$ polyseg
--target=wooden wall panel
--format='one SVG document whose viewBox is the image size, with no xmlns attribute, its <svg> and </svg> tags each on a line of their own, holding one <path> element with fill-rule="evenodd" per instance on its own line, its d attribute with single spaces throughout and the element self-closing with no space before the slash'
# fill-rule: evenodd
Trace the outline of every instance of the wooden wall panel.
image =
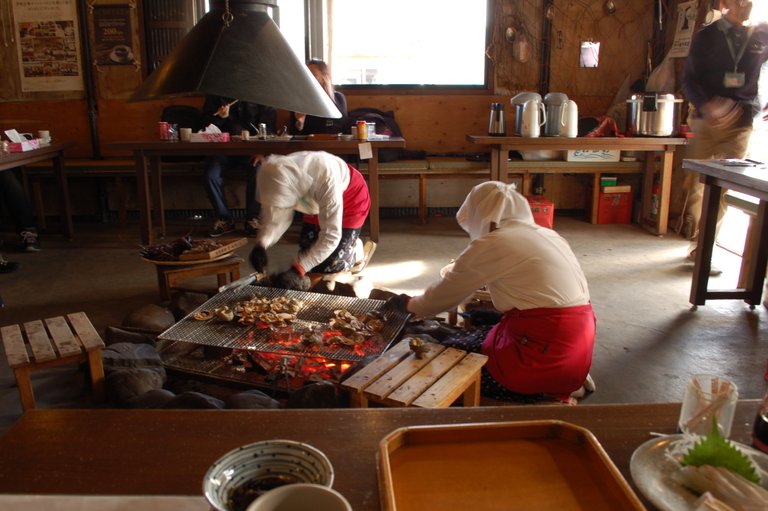
<svg viewBox="0 0 768 511">
<path fill-rule="evenodd" d="M 564 92 L 578 103 L 580 115 L 603 115 L 627 75 L 633 80 L 641 76 L 645 65 L 646 42 L 653 34 L 653 2 L 646 0 L 616 0 L 617 12 L 611 16 L 604 12 L 604 0 L 499 0 L 494 6 L 492 42 L 486 50 L 494 68 L 492 92 L 449 94 L 375 94 L 351 92 L 347 94 L 349 108 L 370 107 L 393 111 L 407 139 L 409 149 L 438 153 L 476 152 L 478 148 L 465 141 L 466 133 L 487 133 L 490 103 L 497 101 L 505 104 L 508 132 L 512 130 L 515 117 L 508 100 L 520 91 L 539 91 L 542 46 L 541 35 L 545 1 L 553 4 L 551 52 L 550 90 Z M 67 154 L 74 157 L 93 157 L 87 102 L 80 96 L 43 95 L 22 96 L 14 85 L 15 63 L 14 49 L 0 47 L 0 126 L 29 131 L 49 128 L 55 138 L 74 140 L 78 145 Z M 116 66 L 108 69 L 93 69 L 96 83 L 97 125 L 101 156 L 131 156 L 126 152 L 118 152 L 108 147 L 109 143 L 124 140 L 155 138 L 156 124 L 165 105 L 179 103 L 202 105 L 202 97 L 180 101 L 159 101 L 128 103 L 127 98 L 137 85 L 140 72 L 131 66 Z M 580 41 L 589 39 L 601 41 L 601 66 L 596 69 L 578 69 L 578 49 Z M 546 184 L 553 193 L 563 194 L 563 206 L 577 205 L 583 187 L 566 182 Z M 515 45 L 506 39 L 505 32 L 509 27 L 525 35 L 530 50 L 528 61 L 521 61 Z M 287 123 L 288 112 L 279 112 L 278 119 L 281 124 Z M 141 39 L 137 33 L 136 55 L 141 55 Z M 119 0 L 99 0 L 106 4 Z"/>
</svg>

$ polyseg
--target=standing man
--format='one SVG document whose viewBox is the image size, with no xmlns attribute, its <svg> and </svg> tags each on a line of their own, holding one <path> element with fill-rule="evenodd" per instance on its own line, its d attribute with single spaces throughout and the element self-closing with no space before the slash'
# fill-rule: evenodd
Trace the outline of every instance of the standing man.
<svg viewBox="0 0 768 511">
<path fill-rule="evenodd" d="M 213 227 L 209 232 L 209 236 L 217 237 L 233 231 L 235 227 L 225 194 L 223 174 L 229 169 L 238 168 L 245 170 L 247 178 L 245 204 L 246 208 L 245 231 L 248 236 L 255 236 L 259 228 L 260 205 L 256 197 L 256 176 L 258 168 L 258 162 L 247 156 L 210 156 L 205 160 L 205 187 L 216 217 Z M 251 135 L 255 135 L 259 123 L 266 124 L 268 130 L 274 131 L 276 120 L 276 109 L 220 96 L 207 96 L 203 108 L 203 127 L 214 124 L 223 132 L 239 136 L 246 129 Z"/>
<path fill-rule="evenodd" d="M 762 65 L 768 60 L 768 25 L 762 23 L 756 25 L 749 23 L 753 0 L 722 0 L 723 14 L 722 18 L 700 30 L 694 37 L 685 63 L 683 90 L 691 105 L 688 122 L 694 136 L 686 148 L 685 157 L 689 159 L 744 158 L 747 152 L 754 117 L 765 108 L 758 97 L 758 82 Z M 695 240 L 701 213 L 704 187 L 695 172 L 685 175 L 688 194 L 685 216 L 687 226 L 684 233 L 687 238 Z M 716 235 L 719 230 L 727 206 L 721 196 Z M 688 250 L 688 259 L 694 259 L 695 241 Z M 713 267 L 711 275 L 719 275 L 721 271 Z"/>
</svg>

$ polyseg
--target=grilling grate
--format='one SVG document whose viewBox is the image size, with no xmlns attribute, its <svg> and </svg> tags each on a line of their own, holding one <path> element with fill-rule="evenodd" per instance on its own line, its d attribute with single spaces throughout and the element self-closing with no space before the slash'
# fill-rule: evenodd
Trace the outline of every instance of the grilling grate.
<svg viewBox="0 0 768 511">
<path fill-rule="evenodd" d="M 357 316 L 379 309 L 383 306 L 384 301 L 287 290 L 254 286 L 246 286 L 240 290 L 233 289 L 217 294 L 173 326 L 158 336 L 158 339 L 236 349 L 248 349 L 262 352 L 305 355 L 335 360 L 358 361 L 367 355 L 377 355 L 383 352 L 400 333 L 408 318 L 408 314 L 397 312 L 388 312 L 382 330 L 372 339 L 364 343 L 364 354 L 346 346 L 326 346 L 322 348 L 308 348 L 299 342 L 286 344 L 275 340 L 275 333 L 270 329 L 252 325 L 242 325 L 236 321 L 228 322 L 218 320 L 200 321 L 193 319 L 194 312 L 205 310 L 210 311 L 223 306 L 233 307 L 239 302 L 249 300 L 254 295 L 271 299 L 284 296 L 298 300 L 303 304 L 292 324 L 294 331 L 302 331 L 311 328 L 330 329 L 328 323 L 336 309 L 345 309 Z"/>
</svg>

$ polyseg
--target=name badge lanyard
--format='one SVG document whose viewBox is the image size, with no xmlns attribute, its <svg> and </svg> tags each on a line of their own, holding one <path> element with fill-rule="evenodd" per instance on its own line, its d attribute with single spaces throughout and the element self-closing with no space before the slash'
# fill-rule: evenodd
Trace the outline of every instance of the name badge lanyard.
<svg viewBox="0 0 768 511">
<path fill-rule="evenodd" d="M 740 87 L 744 85 L 745 81 L 745 74 L 738 72 L 738 66 L 745 52 L 754 29 L 754 26 L 750 26 L 747 32 L 746 37 L 737 54 L 736 53 L 732 37 L 726 34 L 726 40 L 728 48 L 734 64 L 733 73 L 725 73 L 724 80 L 724 85 L 727 87 Z"/>
</svg>

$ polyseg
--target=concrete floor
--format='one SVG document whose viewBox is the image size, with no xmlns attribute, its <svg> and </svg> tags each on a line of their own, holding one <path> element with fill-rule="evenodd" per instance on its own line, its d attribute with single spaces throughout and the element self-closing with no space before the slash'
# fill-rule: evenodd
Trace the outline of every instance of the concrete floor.
<svg viewBox="0 0 768 511">
<path fill-rule="evenodd" d="M 579 219 L 557 216 L 554 227 L 570 242 L 586 273 L 598 322 L 597 341 L 592 372 L 598 388 L 583 403 L 652 402 L 680 401 L 686 381 L 695 373 L 713 373 L 733 379 L 742 398 L 760 398 L 766 391 L 765 371 L 768 358 L 768 310 L 762 305 L 753 310 L 739 300 L 713 301 L 693 312 L 688 301 L 692 264 L 683 260 L 688 243 L 675 234 L 656 237 L 636 225 L 592 225 Z M 14 253 L 12 232 L 2 233 L 7 242 L 1 249 L 6 258 L 23 264 L 18 272 L 0 276 L 0 294 L 7 305 L 0 312 L 0 326 L 85 310 L 100 333 L 109 325 L 119 326 L 129 311 L 148 303 L 159 303 L 154 267 L 138 258 L 139 240 L 136 223 L 121 229 L 115 225 L 76 223 L 76 236 L 70 242 L 55 234 L 43 235 L 41 253 Z M 383 220 L 379 246 L 369 267 L 363 272 L 364 282 L 372 286 L 410 294 L 419 292 L 438 276 L 439 269 L 462 250 L 468 240 L 452 218 L 430 218 L 425 226 L 411 218 Z M 32 377 L 39 407 L 89 406 L 87 394 L 79 369 L 63 367 L 37 373 Z M 13 375 L 4 362 L 0 364 L 0 434 L 22 414 Z M 717 247 L 714 260 L 725 272 L 712 280 L 710 287 L 734 287 L 741 258 Z M 295 249 L 296 233 L 290 233 L 270 254 L 272 267 L 286 266 Z M 191 222 L 172 223 L 169 239 L 189 232 L 201 237 L 208 226 Z M 247 258 L 249 245 L 237 251 Z"/>
</svg>

